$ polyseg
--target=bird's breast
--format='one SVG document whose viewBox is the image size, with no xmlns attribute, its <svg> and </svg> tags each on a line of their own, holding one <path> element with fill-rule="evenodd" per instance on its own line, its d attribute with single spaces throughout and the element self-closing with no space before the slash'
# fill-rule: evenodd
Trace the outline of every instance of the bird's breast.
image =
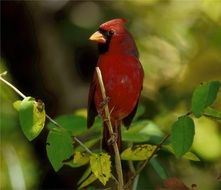
<svg viewBox="0 0 221 190">
<path fill-rule="evenodd" d="M 101 71 L 106 92 L 106 94 L 110 99 L 108 104 L 111 111 L 111 117 L 117 120 L 120 120 L 129 115 L 136 105 L 139 98 L 142 87 L 143 77 L 143 71 L 141 66 L 139 60 L 131 56 L 122 56 L 114 55 L 112 56 L 106 56 L 100 57 L 98 64 Z M 99 113 L 101 113 L 102 109 L 100 106 L 102 101 L 102 97 L 100 91 L 100 87 L 98 82 L 96 86 L 97 89 L 95 93 L 95 101 L 96 107 Z"/>
</svg>

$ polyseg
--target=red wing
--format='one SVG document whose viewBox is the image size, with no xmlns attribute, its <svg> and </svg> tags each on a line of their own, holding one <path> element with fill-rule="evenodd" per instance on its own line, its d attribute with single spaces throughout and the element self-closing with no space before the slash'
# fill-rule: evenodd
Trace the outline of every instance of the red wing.
<svg viewBox="0 0 221 190">
<path fill-rule="evenodd" d="M 126 128 L 128 129 L 136 113 L 138 105 L 138 101 L 136 105 L 130 114 L 126 117 L 123 119 L 123 123 Z"/>
</svg>

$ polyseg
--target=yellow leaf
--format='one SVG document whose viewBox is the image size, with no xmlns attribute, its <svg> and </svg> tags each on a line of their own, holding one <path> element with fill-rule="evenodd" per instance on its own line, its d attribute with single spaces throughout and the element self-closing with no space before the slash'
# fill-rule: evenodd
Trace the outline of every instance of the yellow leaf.
<svg viewBox="0 0 221 190">
<path fill-rule="evenodd" d="M 92 154 L 90 157 L 90 165 L 93 173 L 99 180 L 104 186 L 108 180 L 111 176 L 111 166 L 110 155 L 109 155 L 106 153 L 101 153 L 99 154 Z"/>
<path fill-rule="evenodd" d="M 188 160 L 196 161 L 200 161 L 200 160 L 194 153 L 190 152 L 187 152 L 181 157 Z"/>
<path fill-rule="evenodd" d="M 83 108 L 84 109 L 79 109 L 74 112 L 74 115 L 82 116 L 86 118 L 87 118 L 87 109 Z"/>
<path fill-rule="evenodd" d="M 73 162 L 74 166 L 77 167 L 87 164 L 89 161 L 89 155 L 87 153 L 81 152 L 75 152 Z"/>
<path fill-rule="evenodd" d="M 18 100 L 13 103 L 13 107 L 18 111 L 19 111 L 20 105 L 22 101 L 20 100 Z"/>
<path fill-rule="evenodd" d="M 153 153 L 155 151 L 156 147 L 155 145 L 145 144 L 141 145 L 136 145 L 132 147 L 128 148 L 121 153 L 121 158 L 124 160 L 145 160 L 149 158 Z"/>
<path fill-rule="evenodd" d="M 36 101 L 38 102 L 34 102 L 33 111 L 33 125 L 32 130 L 34 134 L 39 134 L 42 130 L 45 124 L 46 115 L 44 103 L 40 100 Z"/>
</svg>

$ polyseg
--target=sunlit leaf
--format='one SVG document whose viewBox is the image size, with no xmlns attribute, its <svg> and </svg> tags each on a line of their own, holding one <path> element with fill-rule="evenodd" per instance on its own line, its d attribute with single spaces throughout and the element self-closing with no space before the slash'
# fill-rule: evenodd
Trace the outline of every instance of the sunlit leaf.
<svg viewBox="0 0 221 190">
<path fill-rule="evenodd" d="M 196 161 L 200 161 L 199 157 L 197 157 L 194 153 L 190 152 L 187 152 L 181 157 L 188 160 Z"/>
<path fill-rule="evenodd" d="M 207 15 L 209 18 L 218 23 L 220 23 L 221 11 L 221 5 L 220 1 L 212 0 L 201 0 L 202 4 L 202 11 L 204 11 Z"/>
<path fill-rule="evenodd" d="M 214 108 L 208 107 L 204 110 L 203 114 L 208 117 L 212 117 L 212 118 L 221 120 L 221 111 L 213 109 Z"/>
<path fill-rule="evenodd" d="M 33 130 L 35 134 L 35 137 L 39 135 L 39 134 L 42 130 L 45 124 L 46 115 L 45 111 L 45 107 L 44 103 L 40 100 L 38 100 L 38 101 L 34 103 L 33 112 Z"/>
<path fill-rule="evenodd" d="M 176 156 L 179 157 L 180 157 L 186 153 L 190 148 L 193 142 L 194 135 L 195 133 L 195 129 L 193 119 L 188 116 L 180 116 L 177 121 L 173 124 L 171 134 L 171 143 Z"/>
<path fill-rule="evenodd" d="M 216 160 L 220 160 L 221 156 L 221 141 L 220 124 L 217 122 L 207 117 L 202 117 L 198 119 L 196 119 L 194 120 L 196 133 L 195 134 L 193 145 L 193 150 L 201 157 L 205 160 L 212 161 Z"/>
<path fill-rule="evenodd" d="M 13 104 L 13 106 L 18 112 L 22 101 L 20 100 L 15 101 Z"/>
<path fill-rule="evenodd" d="M 154 158 L 150 160 L 150 162 L 152 166 L 157 173 L 160 177 L 160 178 L 164 180 L 168 178 L 168 176 L 165 170 L 158 160 L 155 158 Z"/>
<path fill-rule="evenodd" d="M 86 123 L 86 119 L 84 117 L 76 115 L 63 115 L 58 117 L 54 120 L 58 123 L 64 128 L 68 130 L 71 134 L 75 136 L 79 135 L 83 133 L 87 130 Z M 57 127 L 52 123 L 51 122 L 46 126 L 50 129 Z"/>
<path fill-rule="evenodd" d="M 99 180 L 104 186 L 108 180 L 111 176 L 111 166 L 110 155 L 109 155 L 106 153 L 101 153 L 99 154 L 92 154 L 90 157 L 90 165 L 93 173 Z"/>
<path fill-rule="evenodd" d="M 90 157 L 89 159 L 89 154 L 85 152 L 83 152 L 75 151 L 75 152 L 72 159 L 68 159 L 67 161 L 63 161 L 64 164 L 74 168 L 80 167 L 89 163 Z"/>
<path fill-rule="evenodd" d="M 54 129 L 50 131 L 47 138 L 47 143 L 46 148 L 48 157 L 55 171 L 58 171 L 63 165 L 64 164 L 63 161 L 69 158 L 70 158 L 73 153 L 73 144 L 72 146 L 73 141 L 69 133 L 63 129 Z"/>
<path fill-rule="evenodd" d="M 94 182 L 97 178 L 92 172 L 91 175 L 80 185 L 79 189 L 81 189 L 89 185 Z"/>
<path fill-rule="evenodd" d="M 138 121 L 133 123 L 129 129 L 127 129 L 123 128 L 122 133 L 122 139 L 123 141 L 134 142 L 145 142 L 149 140 L 151 138 L 149 137 L 156 136 L 160 137 L 164 134 L 159 130 L 159 127 L 152 122 L 148 120 L 141 120 L 143 121 Z"/>
<path fill-rule="evenodd" d="M 181 157 L 188 160 L 196 161 L 200 161 L 200 159 L 192 152 L 187 152 Z M 164 148 L 170 152 L 175 155 L 175 153 L 172 147 L 170 146 L 172 145 L 163 145 Z"/>
<path fill-rule="evenodd" d="M 141 145 L 136 145 L 132 147 L 125 149 L 121 154 L 121 158 L 124 160 L 145 160 L 149 158 L 153 153 L 155 151 L 156 147 L 155 145 L 145 144 Z"/>
<path fill-rule="evenodd" d="M 30 141 L 37 137 L 39 135 L 43 128 L 45 123 L 46 114 L 45 112 L 44 105 L 41 101 L 37 102 L 32 98 L 30 97 L 26 97 L 28 98 L 23 99 L 20 103 L 18 102 L 14 104 L 19 110 L 19 119 L 22 130 L 24 134 Z"/>
<path fill-rule="evenodd" d="M 90 159 L 89 154 L 88 154 L 84 152 L 75 152 L 73 160 L 73 164 L 75 167 L 79 167 L 84 165 L 88 163 Z"/>
<path fill-rule="evenodd" d="M 74 112 L 74 115 L 79 116 L 83 116 L 81 117 L 87 118 L 87 109 L 83 108 L 84 109 L 79 109 Z"/>
<path fill-rule="evenodd" d="M 193 114 L 197 117 L 200 117 L 202 114 L 205 108 L 211 105 L 215 100 L 217 96 L 217 94 L 221 85 L 221 83 L 218 81 L 210 81 L 212 82 L 205 83 L 199 86 L 194 90 L 192 98 L 192 110 Z"/>
</svg>

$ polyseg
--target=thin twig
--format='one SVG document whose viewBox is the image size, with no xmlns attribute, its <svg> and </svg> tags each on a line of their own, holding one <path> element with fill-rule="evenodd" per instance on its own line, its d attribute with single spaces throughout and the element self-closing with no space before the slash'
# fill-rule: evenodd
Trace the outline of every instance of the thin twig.
<svg viewBox="0 0 221 190">
<path fill-rule="evenodd" d="M 132 173 L 134 174 L 136 171 L 132 160 L 129 160 L 128 163 L 129 168 Z"/>
<path fill-rule="evenodd" d="M 1 75 L 0 73 L 0 80 L 10 87 L 11 88 L 24 99 L 25 97 L 26 99 L 26 96 L 14 86 L 6 80 L 3 78 L 1 77 L 7 74 L 6 70 L 5 73 L 4 71 Z"/>
<path fill-rule="evenodd" d="M 75 137 L 73 137 L 75 141 L 79 143 L 81 147 L 82 146 L 85 150 L 85 151 L 91 155 L 93 154 L 91 150 L 90 152 L 90 148 L 89 150 L 78 138 L 74 136 Z"/>
<path fill-rule="evenodd" d="M 113 143 L 113 147 L 115 155 L 116 172 L 117 172 L 119 184 L 118 187 L 119 190 L 123 189 L 124 185 L 123 179 L 123 175 L 121 161 L 119 150 L 117 144 L 115 140 Z M 105 115 L 106 119 L 105 121 L 107 124 L 109 132 L 111 136 L 112 139 L 113 135 L 114 137 L 113 130 L 110 117 L 110 113 L 109 109 L 108 104 L 105 104 L 104 107 Z M 99 68 L 100 67 L 96 67 L 96 70 L 99 83 L 103 100 L 105 101 L 107 97 L 106 94 L 104 85 L 101 72 Z"/>
<path fill-rule="evenodd" d="M 0 74 L 1 77 L 7 75 L 7 71 L 4 71 L 4 72 Z"/>
<path fill-rule="evenodd" d="M 6 71 L 0 74 L 0 80 L 10 87 L 11 88 L 19 95 L 23 98 L 23 99 L 27 97 L 28 96 L 26 96 L 19 90 L 14 86 L 6 80 L 3 78 L 1 77 L 4 76 L 7 74 L 7 71 Z M 46 113 L 46 118 L 56 126 L 60 128 L 64 128 L 61 125 L 54 120 L 48 115 Z M 74 140 L 78 142 L 85 150 L 87 152 L 90 154 L 92 154 L 92 153 L 78 138 L 74 136 Z"/>
<path fill-rule="evenodd" d="M 161 148 L 162 146 L 165 142 L 170 136 L 169 134 L 165 136 L 157 146 L 153 152 L 148 159 L 141 163 L 141 164 L 138 168 L 134 174 L 129 180 L 125 186 L 125 188 L 129 187 L 133 182 L 136 177 L 145 167 L 155 155 Z"/>
</svg>

